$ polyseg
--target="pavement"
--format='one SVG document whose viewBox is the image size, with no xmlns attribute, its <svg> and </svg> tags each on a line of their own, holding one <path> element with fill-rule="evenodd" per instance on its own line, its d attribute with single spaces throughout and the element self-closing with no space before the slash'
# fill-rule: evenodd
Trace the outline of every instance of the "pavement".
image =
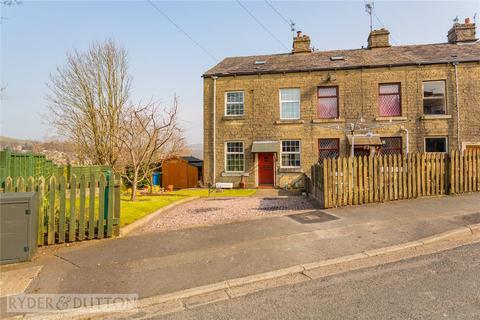
<svg viewBox="0 0 480 320">
<path fill-rule="evenodd" d="M 441 252 L 359 270 L 352 271 L 336 275 L 258 292 L 250 295 L 201 306 L 176 313 L 149 317 L 148 319 L 168 320 L 235 319 L 348 319 L 370 320 L 441 319 L 469 320 L 480 319 L 480 249 L 480 242 Z"/>
<path fill-rule="evenodd" d="M 19 294 L 25 292 L 25 291 L 41 270 L 43 266 L 39 265 L 41 266 L 36 266 L 20 268 L 15 268 L 8 271 L 4 271 L 0 272 L 0 298 L 5 296 Z"/>
<path fill-rule="evenodd" d="M 29 293 L 137 293 L 142 298 L 156 296 L 236 278 L 267 272 L 302 264 L 312 263 L 413 241 L 472 224 L 480 223 L 480 194 L 428 198 L 325 210 L 313 209 L 297 214 L 259 218 L 252 220 L 165 232 L 153 232 L 137 233 L 121 238 L 85 242 L 41 248 L 35 260 L 29 263 L 2 267 L 2 272 L 27 267 L 44 266 L 25 291 Z M 226 199 L 231 209 L 235 210 L 236 199 Z M 279 210 L 293 210 L 283 203 Z M 209 207 L 206 202 L 204 209 L 208 211 Z"/>
</svg>

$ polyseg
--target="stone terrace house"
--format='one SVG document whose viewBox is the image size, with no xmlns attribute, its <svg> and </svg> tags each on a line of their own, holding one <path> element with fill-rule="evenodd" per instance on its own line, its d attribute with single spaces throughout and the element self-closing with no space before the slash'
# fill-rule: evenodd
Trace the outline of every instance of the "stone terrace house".
<svg viewBox="0 0 480 320">
<path fill-rule="evenodd" d="M 309 174 L 312 164 L 324 158 L 350 154 L 352 147 L 356 155 L 383 154 L 418 152 L 447 152 L 453 149 L 480 148 L 480 44 L 475 37 L 475 24 L 466 19 L 464 23 L 457 23 L 448 31 L 448 43 L 418 45 L 390 46 L 388 30 L 373 30 L 369 35 L 367 48 L 329 51 L 311 51 L 309 37 L 298 32 L 293 41 L 292 53 L 268 55 L 226 58 L 204 74 L 204 178 L 206 183 L 221 182 L 233 182 L 236 187 L 241 180 L 249 187 L 276 186 L 301 186 L 304 174 Z M 371 129 L 355 132 L 344 131 L 357 121 Z"/>
</svg>

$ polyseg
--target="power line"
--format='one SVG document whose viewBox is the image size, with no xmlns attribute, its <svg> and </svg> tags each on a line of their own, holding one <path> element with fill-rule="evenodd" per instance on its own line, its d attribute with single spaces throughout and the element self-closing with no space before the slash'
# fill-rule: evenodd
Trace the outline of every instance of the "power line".
<svg viewBox="0 0 480 320">
<path fill-rule="evenodd" d="M 282 19 L 283 20 L 290 26 L 290 21 L 285 18 L 271 3 L 267 0 L 265 0 L 265 1 L 270 8 L 272 8 L 272 10 L 278 14 Z"/>
<path fill-rule="evenodd" d="M 218 58 L 210 52 L 198 42 L 183 29 L 177 24 L 164 12 L 158 7 L 150 0 L 147 0 L 149 4 L 163 16 L 174 26 L 181 32 L 198 47 L 214 60 L 218 62 Z"/>
<path fill-rule="evenodd" d="M 292 32 L 296 31 L 295 30 L 295 22 L 290 19 L 290 20 L 288 19 L 279 12 L 268 0 L 264 0 L 271 9 L 289 26 Z"/>
<path fill-rule="evenodd" d="M 380 19 L 376 14 L 374 10 L 374 3 L 375 2 L 371 1 L 364 0 L 365 10 L 369 16 L 370 18 L 370 32 L 374 31 L 373 30 L 372 16 L 375 17 L 375 18 L 380 25 L 384 28 L 386 28 L 385 26 Z M 390 37 L 395 45 L 398 45 L 397 41 L 395 40 L 393 36 L 390 36 Z"/>
<path fill-rule="evenodd" d="M 384 25 L 380 19 L 376 14 L 374 10 L 374 2 L 367 2 L 366 0 L 364 1 L 365 5 L 365 9 L 368 14 L 370 17 L 370 32 L 374 31 L 373 30 L 372 15 L 376 19 L 381 26 L 386 29 L 385 25 Z M 407 58 L 411 60 L 411 61 L 416 63 L 417 59 L 406 52 L 403 52 L 403 55 Z M 393 43 L 398 46 L 398 43 L 390 33 L 390 39 L 391 37 Z"/>
<path fill-rule="evenodd" d="M 375 12 L 372 12 L 374 17 L 375 17 L 379 24 L 384 28 L 386 28 L 385 26 L 380 19 L 376 14 Z M 390 37 L 395 45 L 398 45 L 398 43 L 392 35 L 390 33 Z"/>
<path fill-rule="evenodd" d="M 255 17 L 256 16 L 238 0 L 236 2 L 255 20 L 270 36 L 278 42 L 281 46 L 287 50 L 289 50 L 289 48 L 283 44 L 283 42 L 278 39 L 260 20 Z"/>
<path fill-rule="evenodd" d="M 295 26 L 296 25 L 294 21 L 290 19 L 291 20 L 289 20 L 278 11 L 268 0 L 264 0 L 267 5 L 283 20 L 290 28 L 291 33 L 292 31 L 292 38 L 293 36 L 294 38 L 296 29 Z"/>
</svg>

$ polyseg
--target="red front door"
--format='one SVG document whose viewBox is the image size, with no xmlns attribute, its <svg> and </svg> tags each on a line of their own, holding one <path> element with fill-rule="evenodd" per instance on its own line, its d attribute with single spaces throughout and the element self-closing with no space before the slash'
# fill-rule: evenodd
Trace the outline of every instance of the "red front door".
<svg viewBox="0 0 480 320">
<path fill-rule="evenodd" d="M 273 185 L 274 183 L 274 153 L 259 153 L 258 156 L 258 163 L 259 181 L 259 185 Z"/>
</svg>

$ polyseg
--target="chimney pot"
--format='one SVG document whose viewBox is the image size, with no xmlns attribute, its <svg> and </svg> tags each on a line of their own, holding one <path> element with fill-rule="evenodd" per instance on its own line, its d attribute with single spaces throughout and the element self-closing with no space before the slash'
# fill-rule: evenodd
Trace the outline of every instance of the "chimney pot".
<svg viewBox="0 0 480 320">
<path fill-rule="evenodd" d="M 301 37 L 302 35 L 302 31 L 297 31 L 297 37 Z"/>
<path fill-rule="evenodd" d="M 465 24 L 470 24 L 470 18 L 466 17 L 468 18 L 465 18 Z"/>
</svg>

